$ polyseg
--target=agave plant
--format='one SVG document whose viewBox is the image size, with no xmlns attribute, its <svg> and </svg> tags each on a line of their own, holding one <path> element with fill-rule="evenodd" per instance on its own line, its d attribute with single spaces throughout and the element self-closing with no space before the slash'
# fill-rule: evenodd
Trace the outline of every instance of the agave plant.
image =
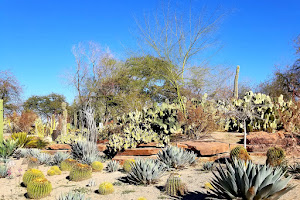
<svg viewBox="0 0 300 200">
<path fill-rule="evenodd" d="M 17 140 L 5 139 L 1 142 L 0 143 L 0 158 L 1 158 L 7 159 L 8 158 L 13 154 L 17 147 L 18 139 Z"/>
<path fill-rule="evenodd" d="M 36 158 L 37 158 L 40 164 L 43 164 L 50 165 L 51 161 L 52 163 L 52 158 L 50 154 L 46 153 L 39 153 Z"/>
<path fill-rule="evenodd" d="M 65 194 L 61 194 L 58 199 L 59 200 L 91 200 L 90 198 L 86 198 L 84 193 L 76 192 L 70 191 L 72 192 L 69 192 Z"/>
<path fill-rule="evenodd" d="M 214 162 L 207 162 L 203 163 L 202 167 L 204 171 L 209 171 L 213 169 L 213 166 Z"/>
<path fill-rule="evenodd" d="M 288 171 L 289 173 L 294 175 L 295 179 L 300 179 L 300 163 L 298 162 L 294 163 L 293 165 L 291 165 L 288 167 Z"/>
<path fill-rule="evenodd" d="M 97 147 L 96 143 L 87 141 L 77 141 L 77 142 L 72 144 L 71 146 L 72 150 L 72 154 L 73 158 L 81 161 L 82 163 L 91 165 L 92 162 L 100 160 L 99 152 Z"/>
<path fill-rule="evenodd" d="M 284 194 L 294 188 L 286 185 L 292 177 L 283 178 L 286 172 L 279 168 L 274 168 L 268 165 L 258 165 L 254 164 L 250 161 L 246 161 L 234 159 L 231 165 L 226 159 L 226 164 L 227 172 L 225 172 L 221 166 L 217 167 L 218 175 L 213 172 L 214 176 L 211 183 L 213 187 L 211 191 L 219 197 L 229 199 L 241 198 L 247 200 L 273 199 L 277 199 Z"/>
<path fill-rule="evenodd" d="M 70 154 L 63 152 L 58 152 L 54 154 L 52 162 L 53 165 L 60 165 L 60 163 L 64 160 L 68 159 L 70 156 Z"/>
<path fill-rule="evenodd" d="M 137 159 L 136 158 L 135 163 L 131 163 L 131 170 L 128 174 L 127 176 L 127 180 L 131 183 L 136 184 L 141 184 L 148 185 L 157 182 L 158 180 L 163 174 L 167 168 L 167 166 L 163 163 L 157 160 L 151 159 Z"/>
<path fill-rule="evenodd" d="M 27 156 L 33 157 L 37 158 L 38 156 L 41 152 L 41 150 L 40 149 L 30 148 L 32 149 L 28 149 L 26 155 Z"/>
<path fill-rule="evenodd" d="M 106 167 L 108 172 L 114 172 L 118 170 L 120 165 L 118 161 L 114 160 L 110 160 L 112 161 L 108 162 L 107 167 Z"/>
<path fill-rule="evenodd" d="M 196 155 L 194 152 L 190 152 L 178 147 L 174 146 L 168 146 L 157 154 L 160 161 L 164 163 L 170 168 L 176 168 L 176 169 L 185 167 L 194 163 L 195 163 Z"/>
</svg>

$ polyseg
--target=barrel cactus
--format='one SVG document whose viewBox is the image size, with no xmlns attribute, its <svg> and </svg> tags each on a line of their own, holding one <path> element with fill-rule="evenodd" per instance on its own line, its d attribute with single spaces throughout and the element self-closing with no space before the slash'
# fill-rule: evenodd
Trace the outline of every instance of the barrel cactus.
<svg viewBox="0 0 300 200">
<path fill-rule="evenodd" d="M 75 161 L 77 160 L 72 159 L 68 158 L 70 159 L 67 159 L 61 162 L 60 167 L 61 170 L 64 171 L 71 171 L 72 167 L 79 162 Z"/>
<path fill-rule="evenodd" d="M 27 170 L 24 174 L 23 177 L 23 183 L 26 187 L 30 181 L 31 182 L 33 179 L 40 178 L 44 178 L 44 175 L 40 170 L 32 168 L 32 169 Z"/>
<path fill-rule="evenodd" d="M 131 167 L 133 163 L 134 165 L 135 161 L 134 159 L 128 159 L 127 161 L 126 159 L 123 165 L 123 168 L 125 172 L 130 172 L 131 171 Z"/>
<path fill-rule="evenodd" d="M 144 197 L 140 197 L 136 200 L 148 200 Z"/>
<path fill-rule="evenodd" d="M 246 149 L 242 146 L 237 146 L 231 150 L 230 153 L 230 157 L 233 161 L 234 158 L 239 159 L 241 159 L 245 161 L 248 160 L 250 160 L 250 157 Z"/>
<path fill-rule="evenodd" d="M 267 158 L 266 163 L 274 167 L 277 166 L 282 166 L 280 165 L 284 164 L 285 158 L 285 153 L 283 149 L 279 147 L 270 147 L 272 148 L 268 149 L 267 154 Z"/>
<path fill-rule="evenodd" d="M 103 164 L 99 161 L 95 161 L 93 162 L 92 162 L 91 166 L 93 171 L 96 172 L 101 172 L 103 168 Z"/>
<path fill-rule="evenodd" d="M 49 169 L 47 172 L 48 177 L 49 176 L 53 176 L 57 174 L 56 173 L 54 170 Z"/>
<path fill-rule="evenodd" d="M 59 167 L 57 166 L 53 166 L 49 169 L 52 170 L 55 172 L 55 175 L 60 175 L 62 173 Z"/>
<path fill-rule="evenodd" d="M 114 188 L 112 183 L 106 182 L 104 182 L 99 185 L 99 189 L 98 191 L 101 195 L 105 195 L 112 194 L 114 192 Z"/>
<path fill-rule="evenodd" d="M 167 180 L 165 187 L 165 190 L 168 195 L 172 196 L 185 195 L 183 194 L 187 193 L 187 188 L 185 183 L 183 183 L 179 175 L 174 173 L 172 174 L 171 174 Z"/>
<path fill-rule="evenodd" d="M 52 189 L 52 185 L 51 184 L 47 179 L 42 177 L 43 178 L 37 178 L 28 183 L 27 190 L 28 197 L 32 199 L 38 199 L 43 198 L 47 196 L 51 193 Z"/>
<path fill-rule="evenodd" d="M 70 172 L 69 177 L 71 181 L 80 181 L 85 180 L 91 178 L 92 174 L 92 167 L 86 164 L 83 164 L 79 163 L 75 165 L 74 165 Z"/>
</svg>

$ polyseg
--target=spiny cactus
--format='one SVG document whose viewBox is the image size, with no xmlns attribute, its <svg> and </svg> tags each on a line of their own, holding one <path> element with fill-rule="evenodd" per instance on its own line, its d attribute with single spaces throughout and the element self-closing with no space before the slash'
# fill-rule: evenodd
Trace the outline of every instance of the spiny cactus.
<svg viewBox="0 0 300 200">
<path fill-rule="evenodd" d="M 250 157 L 247 151 L 244 147 L 240 146 L 237 146 L 231 150 L 230 153 L 230 157 L 232 161 L 234 158 L 239 159 L 241 159 L 245 161 L 248 160 L 250 160 Z"/>
<path fill-rule="evenodd" d="M 94 172 L 101 172 L 103 168 L 103 164 L 102 163 L 98 161 L 94 161 L 91 165 L 92 168 Z"/>
<path fill-rule="evenodd" d="M 57 174 L 56 173 L 54 170 L 49 169 L 47 172 L 48 177 L 49 176 L 53 176 Z"/>
<path fill-rule="evenodd" d="M 45 178 L 37 178 L 28 183 L 27 189 L 27 193 L 29 197 L 29 198 L 34 199 L 38 199 L 43 198 L 49 195 L 51 195 L 50 194 L 52 190 L 52 186 L 50 182 Z"/>
<path fill-rule="evenodd" d="M 99 189 L 98 191 L 101 195 L 105 195 L 112 194 L 114 192 L 114 188 L 112 183 L 106 182 L 104 182 L 99 185 Z"/>
<path fill-rule="evenodd" d="M 36 169 L 30 169 L 26 171 L 23 176 L 23 183 L 26 187 L 30 181 L 31 182 L 33 179 L 40 178 L 44 178 L 44 175 L 40 170 Z"/>
<path fill-rule="evenodd" d="M 268 149 L 267 154 L 267 158 L 266 163 L 274 167 L 277 166 L 278 166 L 282 165 L 285 159 L 285 153 L 283 149 L 279 147 L 270 147 L 272 148 Z"/>
<path fill-rule="evenodd" d="M 27 169 L 38 168 L 39 164 L 39 162 L 37 158 L 33 157 L 29 157 L 27 158 L 28 164 Z"/>
<path fill-rule="evenodd" d="M 131 170 L 132 164 L 136 163 L 135 162 L 135 160 L 133 159 L 128 159 L 127 161 L 126 159 L 123 165 L 123 168 L 125 172 L 130 172 Z"/>
<path fill-rule="evenodd" d="M 55 175 L 60 175 L 62 173 L 59 167 L 57 166 L 53 166 L 49 169 L 52 170 L 55 172 Z"/>
<path fill-rule="evenodd" d="M 80 181 L 85 180 L 91 178 L 92 174 L 92 167 L 86 164 L 83 164 L 79 163 L 75 165 L 74 165 L 70 172 L 69 177 L 71 181 Z"/>
<path fill-rule="evenodd" d="M 148 200 L 144 197 L 140 197 L 136 200 Z"/>
<path fill-rule="evenodd" d="M 74 165 L 78 163 L 76 160 L 72 159 L 68 158 L 70 159 L 67 159 L 61 162 L 60 165 L 60 169 L 63 171 L 70 171 Z"/>
<path fill-rule="evenodd" d="M 168 195 L 172 196 L 185 195 L 183 194 L 187 193 L 187 188 L 185 183 L 183 183 L 179 175 L 174 173 L 172 173 L 167 180 L 165 187 L 165 190 Z"/>
<path fill-rule="evenodd" d="M 107 171 L 109 172 L 113 172 L 118 171 L 120 165 L 119 162 L 115 160 L 112 160 L 108 162 L 107 167 Z"/>
</svg>

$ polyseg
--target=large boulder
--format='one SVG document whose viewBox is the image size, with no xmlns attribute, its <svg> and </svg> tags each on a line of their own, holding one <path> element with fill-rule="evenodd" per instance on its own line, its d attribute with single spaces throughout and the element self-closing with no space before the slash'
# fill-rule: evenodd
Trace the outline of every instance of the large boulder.
<svg viewBox="0 0 300 200">
<path fill-rule="evenodd" d="M 247 144 L 252 145 L 263 145 L 270 146 L 268 145 L 275 146 L 273 145 L 288 146 L 295 146 L 297 143 L 295 138 L 293 138 L 291 134 L 280 131 L 281 132 L 270 133 L 264 132 L 260 131 L 262 132 L 251 132 L 247 137 Z"/>
<path fill-rule="evenodd" d="M 193 151 L 197 152 L 202 156 L 208 156 L 220 154 L 224 153 L 229 152 L 230 148 L 230 145 L 226 143 L 218 142 L 212 142 L 194 141 L 187 141 L 185 142 L 181 142 L 176 145 L 179 147 L 181 147 L 193 150 Z"/>
</svg>

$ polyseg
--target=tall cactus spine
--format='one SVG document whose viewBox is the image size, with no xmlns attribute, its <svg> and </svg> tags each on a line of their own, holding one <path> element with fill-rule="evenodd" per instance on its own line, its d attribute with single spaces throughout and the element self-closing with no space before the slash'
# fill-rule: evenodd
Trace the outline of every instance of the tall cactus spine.
<svg viewBox="0 0 300 200">
<path fill-rule="evenodd" d="M 236 71 L 234 83 L 234 98 L 237 99 L 238 99 L 238 82 L 239 74 L 240 66 L 238 65 L 236 69 Z"/>
<path fill-rule="evenodd" d="M 0 142 L 4 141 L 3 140 L 3 130 L 4 126 L 3 117 L 4 116 L 3 111 L 3 99 L 0 99 Z"/>
</svg>

